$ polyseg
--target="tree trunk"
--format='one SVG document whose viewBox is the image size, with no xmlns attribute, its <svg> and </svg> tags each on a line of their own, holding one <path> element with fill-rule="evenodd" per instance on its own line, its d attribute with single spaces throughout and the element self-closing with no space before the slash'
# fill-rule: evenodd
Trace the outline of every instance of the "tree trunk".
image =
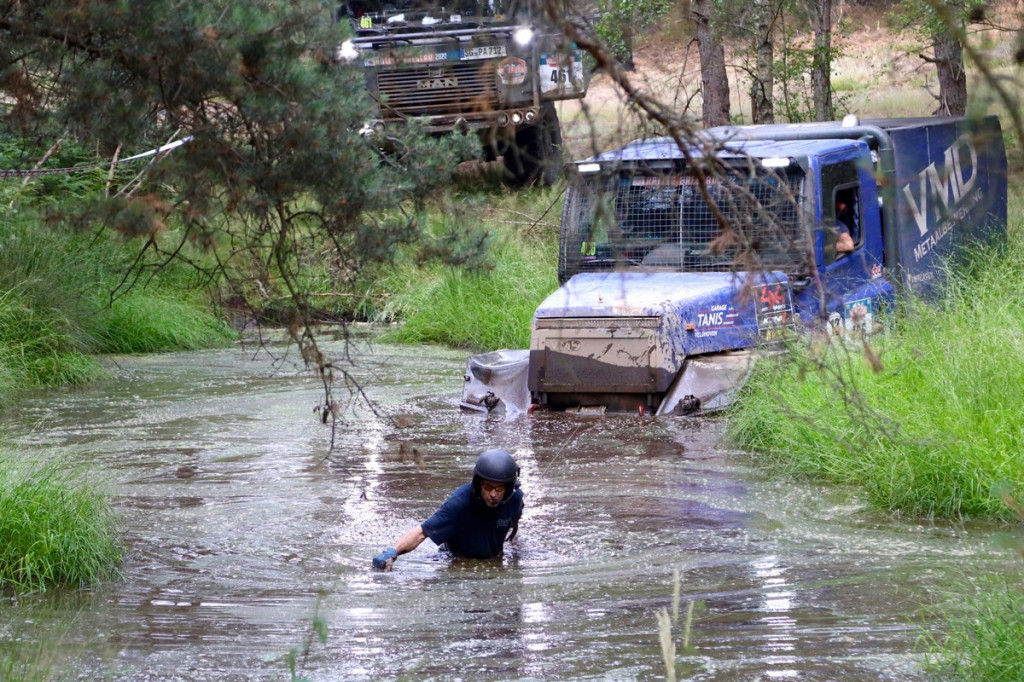
<svg viewBox="0 0 1024 682">
<path fill-rule="evenodd" d="M 730 120 L 729 87 L 726 73 L 724 47 L 713 29 L 713 6 L 710 0 L 694 0 L 692 7 L 692 16 L 695 23 L 701 66 L 701 75 L 703 99 L 703 122 L 706 127 L 729 124 Z"/>
<path fill-rule="evenodd" d="M 773 95 L 774 81 L 773 74 L 774 52 L 774 32 L 776 12 L 774 2 L 770 0 L 755 0 L 756 23 L 755 46 L 755 72 L 751 88 L 752 123 L 774 123 L 774 104 Z"/>
<path fill-rule="evenodd" d="M 967 98 L 967 84 L 963 61 L 962 45 L 955 30 L 948 28 L 934 35 L 935 57 L 939 87 L 939 107 L 935 114 L 941 115 L 960 116 L 966 114 Z"/>
<path fill-rule="evenodd" d="M 819 0 L 816 9 L 814 32 L 815 36 L 815 44 L 812 65 L 812 78 L 813 98 L 815 119 L 819 121 L 825 121 L 834 119 L 830 74 L 831 66 L 832 0 Z"/>
</svg>

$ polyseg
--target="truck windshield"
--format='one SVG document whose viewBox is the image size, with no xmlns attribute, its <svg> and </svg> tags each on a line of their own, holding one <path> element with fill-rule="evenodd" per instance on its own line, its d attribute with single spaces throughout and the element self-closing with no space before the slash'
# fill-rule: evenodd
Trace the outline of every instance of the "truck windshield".
<svg viewBox="0 0 1024 682">
<path fill-rule="evenodd" d="M 577 272 L 629 268 L 646 268 L 687 272 L 779 270 L 791 275 L 807 272 L 808 248 L 801 225 L 803 172 L 798 168 L 781 172 L 759 168 L 755 172 L 745 168 L 706 178 L 706 190 L 721 217 L 702 195 L 699 178 L 691 174 L 622 172 L 614 175 L 577 177 L 564 212 L 560 277 L 563 281 Z"/>
</svg>

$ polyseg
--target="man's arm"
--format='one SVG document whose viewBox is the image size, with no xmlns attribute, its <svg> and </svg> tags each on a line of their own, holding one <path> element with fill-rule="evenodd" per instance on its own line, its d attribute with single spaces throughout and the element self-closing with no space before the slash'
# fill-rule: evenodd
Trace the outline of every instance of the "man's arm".
<svg viewBox="0 0 1024 682">
<path fill-rule="evenodd" d="M 840 231 L 835 248 L 838 253 L 845 253 L 853 251 L 854 247 L 854 242 L 849 232 L 844 231 Z"/>
<path fill-rule="evenodd" d="M 372 562 L 374 568 L 385 570 L 389 570 L 398 556 L 410 552 L 419 546 L 427 537 L 421 525 L 417 525 L 406 532 L 397 540 L 394 546 L 385 550 L 375 557 Z"/>
<path fill-rule="evenodd" d="M 418 525 L 405 532 L 396 542 L 394 547 L 399 555 L 409 552 L 417 548 L 423 541 L 427 539 L 427 535 L 423 530 L 422 525 Z"/>
<path fill-rule="evenodd" d="M 838 232 L 838 236 L 835 248 L 836 252 L 841 254 L 853 251 L 855 245 L 852 236 L 850 226 L 845 219 L 837 217 L 836 226 Z"/>
</svg>

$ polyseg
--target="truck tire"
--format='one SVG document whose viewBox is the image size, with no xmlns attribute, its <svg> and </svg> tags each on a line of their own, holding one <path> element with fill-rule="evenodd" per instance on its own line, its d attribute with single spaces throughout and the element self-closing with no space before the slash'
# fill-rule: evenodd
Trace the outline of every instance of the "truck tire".
<svg viewBox="0 0 1024 682">
<path fill-rule="evenodd" d="M 514 140 L 503 153 L 503 161 L 515 185 L 524 186 L 535 183 L 550 186 L 556 182 L 562 170 L 561 143 L 561 134 L 556 110 L 553 103 L 548 102 L 542 105 L 538 122 L 533 125 L 524 127 L 516 132 Z"/>
</svg>

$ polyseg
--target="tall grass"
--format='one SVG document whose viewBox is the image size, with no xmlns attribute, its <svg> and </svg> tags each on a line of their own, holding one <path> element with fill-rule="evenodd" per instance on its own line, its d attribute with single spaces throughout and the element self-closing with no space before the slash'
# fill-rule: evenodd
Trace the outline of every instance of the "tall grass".
<svg viewBox="0 0 1024 682">
<path fill-rule="evenodd" d="M 1019 585 L 988 581 L 966 599 L 956 595 L 952 606 L 946 608 L 941 615 L 948 625 L 940 636 L 928 636 L 923 643 L 927 651 L 930 671 L 939 679 L 953 681 L 1017 682 L 1024 678 L 1024 596 Z"/>
<path fill-rule="evenodd" d="M 104 496 L 83 476 L 61 470 L 57 464 L 27 464 L 8 456 L 0 456 L 0 587 L 22 593 L 41 591 L 50 587 L 91 585 L 117 575 L 122 554 L 115 518 Z"/>
<path fill-rule="evenodd" d="M 116 302 L 108 308 L 101 309 L 99 316 L 101 326 L 97 334 L 99 343 L 97 349 L 101 353 L 143 353 L 201 349 L 225 344 L 234 335 L 223 321 L 213 316 L 208 309 L 179 292 L 177 297 L 150 291 L 140 291 Z"/>
<path fill-rule="evenodd" d="M 22 640 L 10 642 L 0 643 L 0 679 L 22 682 L 44 682 L 56 679 L 55 668 L 56 649 L 47 642 L 40 641 L 32 642 Z"/>
<path fill-rule="evenodd" d="M 1024 498 L 1024 424 L 1019 417 L 1024 408 L 1024 328 L 1024 240 L 1015 234 L 1007 249 L 979 254 L 971 265 L 952 274 L 946 297 L 937 305 L 915 305 L 890 333 L 872 338 L 869 345 L 803 344 L 782 363 L 764 363 L 733 409 L 730 432 L 734 439 L 774 468 L 827 481 L 861 486 L 877 508 L 927 516 L 1009 518 L 1012 514 L 1000 496 L 1005 493 L 1017 500 Z"/>
<path fill-rule="evenodd" d="M 667 682 L 674 682 L 677 678 L 677 652 L 689 654 L 695 650 L 691 643 L 691 635 L 694 622 L 696 601 L 692 600 L 687 601 L 686 611 L 682 624 L 680 622 L 681 585 L 680 573 L 677 568 L 673 573 L 673 598 L 671 604 L 671 611 L 666 607 L 655 613 L 659 628 L 659 641 L 666 670 L 665 678 Z M 680 647 L 676 647 L 676 637 L 680 638 Z M 697 671 L 689 670 L 687 676 Z M 681 625 L 682 633 L 678 633 Z"/>
<path fill-rule="evenodd" d="M 384 340 L 405 343 L 434 343 L 477 350 L 491 350 L 501 348 L 524 348 L 528 346 L 532 316 L 538 304 L 557 287 L 557 223 L 561 213 L 561 189 L 536 189 L 517 197 L 521 203 L 517 204 L 507 195 L 488 198 L 489 206 L 478 213 L 481 227 L 486 236 L 481 242 L 484 252 L 473 267 L 437 266 L 422 268 L 409 264 L 396 270 L 386 284 L 393 292 L 383 315 L 403 320 L 401 324 L 385 335 Z"/>
<path fill-rule="evenodd" d="M 95 359 L 85 354 L 74 338 L 73 323 L 56 311 L 35 309 L 19 287 L 0 292 L 0 398 L 20 388 L 83 383 L 103 375 L 104 369 Z"/>
<path fill-rule="evenodd" d="M 230 330 L 205 309 L 181 268 L 172 268 L 118 299 L 109 297 L 124 275 L 138 245 L 125 243 L 108 235 L 88 235 L 51 229 L 28 218 L 9 213 L 0 227 L 0 405 L 18 388 L 80 384 L 96 379 L 105 373 L 95 354 L 113 352 L 145 352 L 195 348 L 223 344 L 232 336 Z"/>
<path fill-rule="evenodd" d="M 32 609 L 9 608 L 0 613 L 0 630 L 4 635 L 0 640 L 0 680 L 15 682 L 50 682 L 67 677 L 68 661 L 73 661 L 85 654 L 84 644 L 75 641 L 69 636 L 79 616 L 68 617 L 67 611 L 61 609 L 63 599 L 48 595 L 47 600 L 34 599 Z M 54 623 L 59 623 L 57 628 L 52 627 Z"/>
</svg>

